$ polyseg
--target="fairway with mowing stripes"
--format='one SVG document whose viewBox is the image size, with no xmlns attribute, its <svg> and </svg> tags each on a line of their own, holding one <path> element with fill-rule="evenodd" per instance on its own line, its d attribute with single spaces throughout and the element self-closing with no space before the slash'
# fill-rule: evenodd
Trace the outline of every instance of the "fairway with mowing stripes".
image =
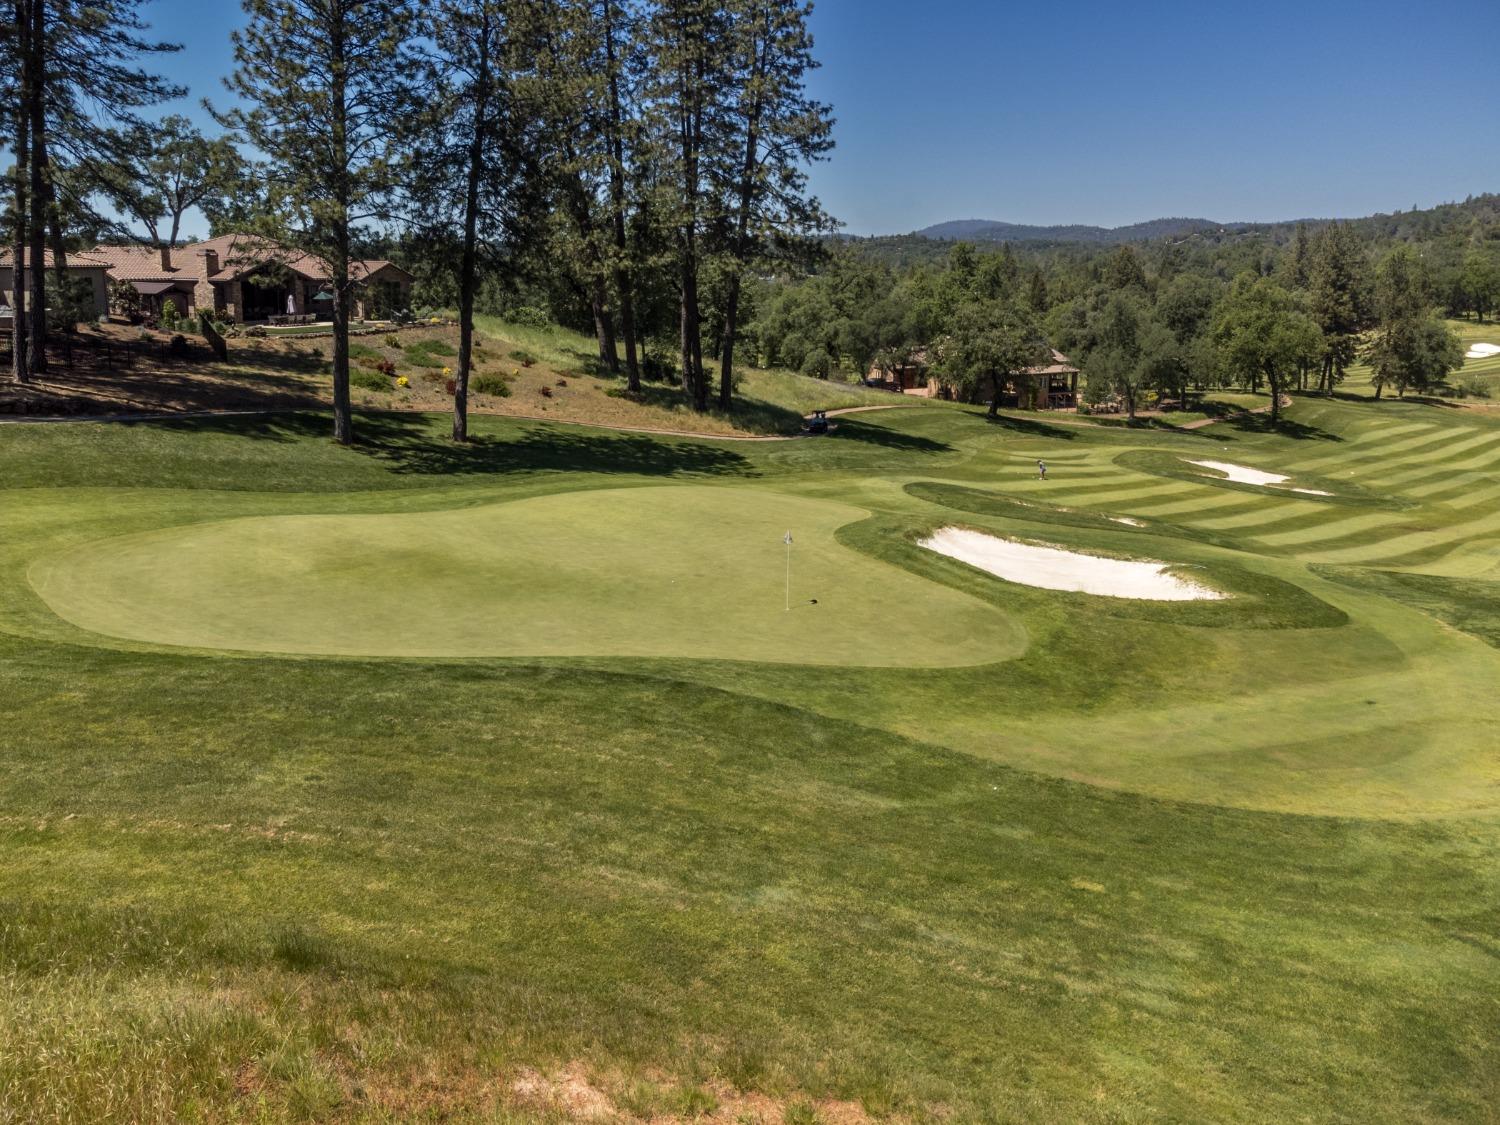
<svg viewBox="0 0 1500 1125">
<path fill-rule="evenodd" d="M 0 795 L 0 1119 L 118 1120 L 515 1120 L 517 1082 L 586 1089 L 620 1121 L 685 1121 L 709 1103 L 776 1121 L 1488 1121 L 1500 1098 L 1500 417 L 1478 409 L 1353 398 L 1296 400 L 1278 433 L 1260 415 L 1179 432 L 935 404 L 845 417 L 830 437 L 739 443 L 477 417 L 473 444 L 452 447 L 443 417 L 364 415 L 353 451 L 326 441 L 326 418 L 294 415 L 135 425 L 0 426 L 0 695 L 7 703 Z M 1026 568 L 1051 558 L 1089 575 L 1152 570 L 1217 596 L 1161 601 L 1045 588 Z M 1193 462 L 1242 467 L 1286 481 L 1253 484 Z"/>
</svg>

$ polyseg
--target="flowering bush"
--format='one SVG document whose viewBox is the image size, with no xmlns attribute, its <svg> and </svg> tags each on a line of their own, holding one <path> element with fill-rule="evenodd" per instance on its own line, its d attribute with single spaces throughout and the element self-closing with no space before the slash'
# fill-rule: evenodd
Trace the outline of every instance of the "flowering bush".
<svg viewBox="0 0 1500 1125">
<path fill-rule="evenodd" d="M 395 364 L 389 360 L 380 360 L 377 364 L 375 369 L 387 377 L 394 377 L 396 373 Z"/>
<path fill-rule="evenodd" d="M 401 376 L 396 379 L 396 386 L 404 388 L 409 386 L 409 379 L 405 376 Z"/>
</svg>

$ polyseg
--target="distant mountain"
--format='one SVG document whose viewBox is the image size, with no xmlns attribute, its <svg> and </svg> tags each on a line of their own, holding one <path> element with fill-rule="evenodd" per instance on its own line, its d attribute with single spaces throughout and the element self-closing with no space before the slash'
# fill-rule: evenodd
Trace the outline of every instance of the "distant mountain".
<svg viewBox="0 0 1500 1125">
<path fill-rule="evenodd" d="M 1105 245 L 1185 236 L 1231 228 L 1243 228 L 1251 224 L 1226 224 L 1199 218 L 1164 218 L 1113 228 L 1084 225 L 1037 226 L 982 219 L 957 220 L 937 224 L 915 232 L 920 237 L 943 241 L 1010 242 L 1066 242 Z"/>
</svg>

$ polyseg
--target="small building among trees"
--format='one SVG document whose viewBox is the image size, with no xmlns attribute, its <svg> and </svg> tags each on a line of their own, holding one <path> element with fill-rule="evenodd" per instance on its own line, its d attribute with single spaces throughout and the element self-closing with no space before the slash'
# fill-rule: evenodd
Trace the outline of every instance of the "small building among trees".
<svg viewBox="0 0 1500 1125">
<path fill-rule="evenodd" d="M 1079 369 L 1064 355 L 1055 349 L 1050 349 L 1051 363 L 1029 367 L 1004 376 L 998 405 L 1003 408 L 1030 410 L 1075 410 L 1079 403 L 1078 391 Z M 931 368 L 928 355 L 924 350 L 918 350 L 897 360 L 875 361 L 866 378 L 866 384 L 900 393 L 922 397 L 946 398 L 951 396 L 951 390 Z"/>
</svg>

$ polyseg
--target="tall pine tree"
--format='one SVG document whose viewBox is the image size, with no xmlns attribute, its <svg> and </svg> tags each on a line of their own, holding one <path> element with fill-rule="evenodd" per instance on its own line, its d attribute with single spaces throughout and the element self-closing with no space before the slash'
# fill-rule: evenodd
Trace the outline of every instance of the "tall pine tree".
<svg viewBox="0 0 1500 1125">
<path fill-rule="evenodd" d="M 754 262 L 775 256 L 787 243 L 831 228 L 832 222 L 807 192 L 806 167 L 832 148 L 832 110 L 806 96 L 806 76 L 816 67 L 807 20 L 812 6 L 799 0 L 734 0 L 728 5 L 727 52 L 731 60 L 727 106 L 722 118 L 729 133 L 717 150 L 723 155 L 716 187 L 724 198 L 728 244 L 720 362 L 719 407 L 728 410 L 732 399 L 734 349 L 737 335 L 743 274 Z"/>
<path fill-rule="evenodd" d="M 407 174 L 411 149 L 425 120 L 417 95 L 424 71 L 412 45 L 418 18 L 411 0 L 244 0 L 248 25 L 233 35 L 237 68 L 227 84 L 247 105 L 220 115 L 222 120 L 263 155 L 276 222 L 266 231 L 291 248 L 316 255 L 327 263 L 333 291 L 333 383 L 335 440 L 346 446 L 354 441 L 349 376 L 349 328 L 355 279 L 350 275 L 360 226 L 392 215 L 394 195 Z"/>
<path fill-rule="evenodd" d="M 538 85 L 532 62 L 537 53 L 540 25 L 537 5 L 516 0 L 444 0 L 429 11 L 428 35 L 433 46 L 435 70 L 442 76 L 435 129 L 414 178 L 413 211 L 426 245 L 457 249 L 452 264 L 458 291 L 460 334 L 454 394 L 453 440 L 468 441 L 467 413 L 474 340 L 474 309 L 481 265 L 492 275 L 506 267 L 518 246 L 536 235 L 544 213 L 540 168 L 552 141 L 537 105 Z"/>
</svg>

